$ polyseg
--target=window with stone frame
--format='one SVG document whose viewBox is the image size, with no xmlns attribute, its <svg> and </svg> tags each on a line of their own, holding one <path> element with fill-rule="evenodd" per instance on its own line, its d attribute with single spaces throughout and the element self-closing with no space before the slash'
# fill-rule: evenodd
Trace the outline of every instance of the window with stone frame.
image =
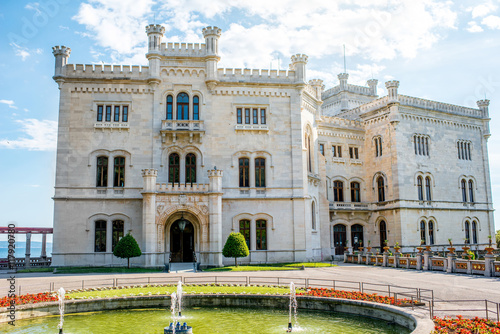
<svg viewBox="0 0 500 334">
<path fill-rule="evenodd" d="M 351 188 L 351 202 L 361 202 L 360 191 L 360 183 L 358 182 L 351 182 L 350 186 Z"/>
<path fill-rule="evenodd" d="M 168 95 L 167 97 L 166 104 L 166 119 L 168 120 L 172 120 L 173 118 L 173 97 L 172 95 Z"/>
<path fill-rule="evenodd" d="M 112 251 L 114 251 L 115 247 L 118 243 L 120 239 L 124 236 L 124 221 L 122 220 L 114 220 L 112 223 Z"/>
<path fill-rule="evenodd" d="M 249 158 L 239 158 L 239 187 L 250 187 L 249 180 Z"/>
<path fill-rule="evenodd" d="M 432 200 L 431 185 L 431 179 L 428 175 L 426 178 L 425 176 L 425 181 L 426 199 L 427 201 L 431 201 Z"/>
<path fill-rule="evenodd" d="M 97 104 L 97 122 L 112 122 L 116 123 L 121 122 L 128 122 L 129 112 L 129 105 L 121 103 L 112 103 L 107 104 Z"/>
<path fill-rule="evenodd" d="M 97 157 L 96 179 L 96 187 L 107 187 L 108 185 L 108 157 L 104 156 L 101 156 Z"/>
<path fill-rule="evenodd" d="M 177 120 L 189 120 L 189 95 L 186 93 L 182 92 L 177 95 L 176 103 L 177 111 Z"/>
<path fill-rule="evenodd" d="M 375 148 L 375 157 L 379 157 L 382 156 L 383 151 L 382 150 L 382 137 L 380 136 L 375 136 L 373 140 Z"/>
<path fill-rule="evenodd" d="M 350 159 L 360 160 L 359 159 L 359 148 L 357 147 L 350 146 L 349 149 L 349 153 Z"/>
<path fill-rule="evenodd" d="M 465 179 L 462 179 L 460 183 L 461 184 L 462 200 L 464 203 L 467 202 L 467 183 Z"/>
<path fill-rule="evenodd" d="M 416 134 L 413 137 L 414 150 L 416 155 L 425 156 L 429 156 L 429 142 L 430 140 L 428 135 Z"/>
<path fill-rule="evenodd" d="M 103 220 L 97 220 L 96 222 L 95 220 L 95 225 L 94 252 L 106 252 L 106 228 L 107 222 Z"/>
<path fill-rule="evenodd" d="M 377 179 L 378 200 L 378 202 L 384 202 L 385 200 L 385 185 L 384 178 L 381 176 L 380 175 Z"/>
<path fill-rule="evenodd" d="M 249 249 L 251 249 L 251 239 L 250 226 L 250 221 L 245 219 L 239 221 L 239 232 L 242 234 Z"/>
<path fill-rule="evenodd" d="M 468 182 L 469 196 L 468 200 L 470 203 L 474 203 L 475 199 L 474 198 L 474 184 L 473 180 L 469 180 Z"/>
<path fill-rule="evenodd" d="M 114 160 L 114 171 L 113 186 L 116 187 L 124 187 L 125 185 L 125 157 L 115 157 Z"/>
<path fill-rule="evenodd" d="M 256 250 L 267 250 L 268 245 L 267 244 L 267 221 L 265 220 L 257 220 L 256 223 Z"/>
<path fill-rule="evenodd" d="M 428 224 L 429 243 L 429 245 L 434 245 L 434 223 L 433 221 L 429 221 Z"/>
<path fill-rule="evenodd" d="M 324 144 L 319 144 L 319 149 L 320 153 L 324 156 L 325 155 L 324 148 Z"/>
<path fill-rule="evenodd" d="M 185 162 L 185 185 L 189 184 L 192 185 L 197 182 L 196 181 L 196 155 L 192 153 L 190 153 L 186 155 Z"/>
<path fill-rule="evenodd" d="M 457 143 L 457 149 L 458 159 L 463 160 L 472 160 L 471 157 L 471 142 L 467 140 L 458 140 Z"/>
<path fill-rule="evenodd" d="M 332 145 L 332 156 L 335 158 L 342 158 L 342 146 L 340 145 Z"/>
<path fill-rule="evenodd" d="M 175 153 L 171 153 L 168 160 L 169 164 L 168 182 L 174 185 L 175 183 L 180 184 L 180 159 L 179 154 Z"/>
<path fill-rule="evenodd" d="M 264 125 L 267 123 L 267 119 L 266 108 L 255 106 L 244 106 L 236 108 L 236 124 L 243 124 Z"/>
<path fill-rule="evenodd" d="M 422 220 L 420 223 L 420 233 L 421 241 L 425 244 L 427 244 L 426 229 L 426 225 L 425 221 Z"/>
<path fill-rule="evenodd" d="M 422 176 L 418 176 L 417 179 L 417 186 L 418 200 L 423 201 L 424 197 L 423 192 L 423 178 Z"/>
<path fill-rule="evenodd" d="M 311 220 L 312 230 L 316 230 L 317 229 L 316 222 L 316 212 L 315 203 L 316 202 L 312 201 L 311 208 Z"/>
<path fill-rule="evenodd" d="M 333 182 L 334 201 L 337 202 L 343 202 L 344 200 L 343 191 L 344 193 L 344 183 L 341 181 L 338 180 Z"/>
<path fill-rule="evenodd" d="M 466 221 L 464 225 L 465 234 L 464 243 L 466 244 L 470 244 L 470 222 L 468 221 Z"/>
<path fill-rule="evenodd" d="M 195 95 L 193 98 L 193 120 L 199 120 L 200 106 L 199 101 L 199 97 Z"/>
<path fill-rule="evenodd" d="M 266 187 L 266 183 L 265 162 L 265 158 L 256 158 L 255 161 L 255 187 Z"/>
</svg>

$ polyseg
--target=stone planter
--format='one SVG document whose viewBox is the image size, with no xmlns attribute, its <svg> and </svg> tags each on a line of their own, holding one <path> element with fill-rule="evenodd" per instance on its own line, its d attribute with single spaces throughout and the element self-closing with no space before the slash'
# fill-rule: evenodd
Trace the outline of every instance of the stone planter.
<svg viewBox="0 0 500 334">
<path fill-rule="evenodd" d="M 417 247 L 418 253 L 422 253 L 422 252 L 424 249 L 424 247 Z"/>
<path fill-rule="evenodd" d="M 450 247 L 448 248 L 447 248 L 450 253 L 450 254 L 454 254 L 455 248 L 451 247 Z"/>
<path fill-rule="evenodd" d="M 494 249 L 493 247 L 486 247 L 485 250 L 487 253 L 487 254 L 491 254 L 490 255 L 494 253 L 492 253 Z"/>
<path fill-rule="evenodd" d="M 399 253 L 399 250 L 402 248 L 398 246 L 396 246 L 394 247 L 395 253 Z"/>
</svg>

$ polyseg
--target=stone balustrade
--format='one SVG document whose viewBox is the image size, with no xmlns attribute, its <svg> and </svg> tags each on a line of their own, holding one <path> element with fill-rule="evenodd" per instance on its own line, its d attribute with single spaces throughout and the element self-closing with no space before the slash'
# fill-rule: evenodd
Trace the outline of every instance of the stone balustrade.
<svg viewBox="0 0 500 334">
<path fill-rule="evenodd" d="M 176 184 L 168 183 L 157 183 L 156 186 L 157 192 L 171 193 L 175 193 L 198 192 L 208 192 L 209 190 L 209 184 L 199 184 L 195 183 L 191 184 L 182 184 L 174 183 Z"/>
</svg>

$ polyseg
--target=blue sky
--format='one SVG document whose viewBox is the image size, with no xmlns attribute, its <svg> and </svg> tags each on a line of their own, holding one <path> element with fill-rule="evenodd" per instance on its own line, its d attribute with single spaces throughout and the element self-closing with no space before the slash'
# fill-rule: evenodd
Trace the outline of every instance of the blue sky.
<svg viewBox="0 0 500 334">
<path fill-rule="evenodd" d="M 164 42 L 203 42 L 201 28 L 214 24 L 224 30 L 220 42 L 222 58 L 219 67 L 275 68 L 287 69 L 291 54 L 304 53 L 309 56 L 308 79 L 319 78 L 324 80 L 327 88 L 337 84 L 337 74 L 343 71 L 342 44 L 346 49 L 347 71 L 350 75 L 349 82 L 363 85 L 372 77 L 379 79 L 379 95 L 385 95 L 384 82 L 393 79 L 399 80 L 402 94 L 473 107 L 476 100 L 487 98 L 491 100 L 490 108 L 492 135 L 488 142 L 494 203 L 500 203 L 500 131 L 500 118 L 497 113 L 500 97 L 500 0 L 454 1 L 424 0 L 420 1 L 364 0 L 339 1 L 309 0 L 230 0 L 171 0 L 165 1 L 143 0 L 91 0 L 85 1 L 51 0 L 28 1 L 6 0 L 0 2 L 0 213 L 0 227 L 12 221 L 19 226 L 52 226 L 56 136 L 59 92 L 53 79 L 54 61 L 51 48 L 57 44 L 72 47 L 69 63 L 85 63 L 146 64 L 146 36 L 143 28 L 150 23 L 162 23 L 166 28 Z"/>
</svg>

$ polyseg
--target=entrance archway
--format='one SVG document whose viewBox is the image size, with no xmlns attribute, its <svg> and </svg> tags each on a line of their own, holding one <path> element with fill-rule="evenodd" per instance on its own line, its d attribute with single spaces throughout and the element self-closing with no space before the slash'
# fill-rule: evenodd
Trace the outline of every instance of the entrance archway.
<svg viewBox="0 0 500 334">
<path fill-rule="evenodd" d="M 351 226 L 351 243 L 353 247 L 354 251 L 363 245 L 363 226 L 359 224 L 356 224 Z"/>
<path fill-rule="evenodd" d="M 342 224 L 338 224 L 334 225 L 334 237 L 335 255 L 343 255 L 344 253 L 344 249 L 346 245 L 345 243 L 346 239 L 346 226 Z"/>
<path fill-rule="evenodd" d="M 171 225 L 170 230 L 170 252 L 171 262 L 194 262 L 194 227 L 192 223 L 188 221 L 183 219 L 178 219 Z M 178 223 L 182 220 L 186 223 L 182 231 L 180 224 Z"/>
</svg>

